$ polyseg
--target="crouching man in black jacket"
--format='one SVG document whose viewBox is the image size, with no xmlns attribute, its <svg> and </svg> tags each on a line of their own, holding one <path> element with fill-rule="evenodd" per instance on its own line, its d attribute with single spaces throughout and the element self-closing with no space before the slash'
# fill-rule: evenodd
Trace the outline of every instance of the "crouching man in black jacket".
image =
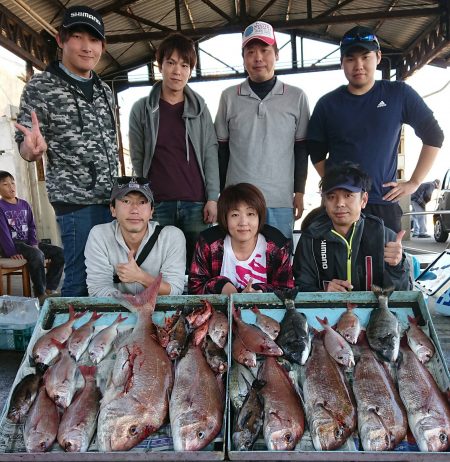
<svg viewBox="0 0 450 462">
<path fill-rule="evenodd" d="M 385 226 L 380 218 L 360 213 L 367 203 L 371 182 L 369 176 L 355 164 L 345 162 L 328 168 L 320 184 L 323 198 L 324 210 L 313 219 L 301 236 L 294 256 L 294 274 L 296 282 L 301 291 L 318 291 L 341 292 L 353 290 L 360 291 L 371 290 L 373 284 L 384 287 L 394 284 L 396 290 L 407 290 L 411 288 L 409 277 L 409 266 L 404 254 L 401 241 L 405 231 L 401 231 L 397 234 Z"/>
</svg>

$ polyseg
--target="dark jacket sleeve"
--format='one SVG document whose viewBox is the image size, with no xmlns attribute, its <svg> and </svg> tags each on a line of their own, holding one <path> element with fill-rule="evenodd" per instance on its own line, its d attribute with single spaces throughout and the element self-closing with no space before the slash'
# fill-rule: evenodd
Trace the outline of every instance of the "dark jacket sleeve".
<svg viewBox="0 0 450 462">
<path fill-rule="evenodd" d="M 230 154 L 229 143 L 225 142 L 219 141 L 218 156 L 219 154 L 219 166 L 220 188 L 220 192 L 224 189 L 226 181 L 227 172 Z"/>
<path fill-rule="evenodd" d="M 404 252 L 403 251 L 403 256 L 401 261 L 398 265 L 394 266 L 385 263 L 385 271 L 387 272 L 390 279 L 394 285 L 396 290 L 412 290 L 412 284 L 410 278 L 410 266 L 408 261 Z M 390 229 L 385 227 L 385 243 L 390 242 L 394 242 L 396 238 L 396 233 Z"/>
<path fill-rule="evenodd" d="M 295 281 L 295 285 L 298 286 L 300 291 L 307 292 L 312 292 L 323 291 L 323 288 L 319 286 L 319 275 L 317 270 L 317 266 L 315 262 L 313 250 L 313 239 L 303 233 L 301 235 L 295 252 L 293 264 L 293 270 Z"/>
<path fill-rule="evenodd" d="M 217 259 L 220 258 L 220 268 L 221 266 L 222 257 L 220 257 L 211 249 L 211 245 L 200 235 L 195 247 L 193 259 L 189 273 L 188 286 L 188 290 L 189 294 L 221 294 L 222 290 L 226 283 L 231 282 L 228 278 L 220 275 L 220 270 L 218 274 L 213 270 L 213 259 Z"/>
<path fill-rule="evenodd" d="M 306 147 L 306 141 L 296 141 L 294 147 L 294 157 L 295 161 L 294 176 L 294 192 L 305 193 L 305 185 L 307 177 L 308 169 L 308 153 Z"/>
</svg>

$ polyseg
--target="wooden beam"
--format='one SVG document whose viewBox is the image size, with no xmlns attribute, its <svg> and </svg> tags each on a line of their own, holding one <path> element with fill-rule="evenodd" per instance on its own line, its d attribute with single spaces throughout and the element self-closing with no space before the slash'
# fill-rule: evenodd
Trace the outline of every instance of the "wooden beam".
<svg viewBox="0 0 450 462">
<path fill-rule="evenodd" d="M 269 0 L 266 4 L 256 15 L 255 19 L 257 19 L 257 20 L 263 17 L 263 16 L 266 12 L 277 0 Z"/>
<path fill-rule="evenodd" d="M 228 23 L 232 23 L 232 18 L 229 16 L 222 10 L 209 0 L 200 0 L 214 11 L 224 18 Z"/>
<path fill-rule="evenodd" d="M 124 10 L 117 10 L 116 13 L 117 14 L 121 16 L 127 17 L 136 21 L 140 23 L 154 28 L 158 30 L 169 32 L 174 32 L 174 30 L 168 27 L 163 25 L 134 14 L 131 12 Z"/>
<path fill-rule="evenodd" d="M 433 7 L 429 8 L 411 8 L 407 10 L 395 11 L 363 13 L 344 15 L 329 17 L 318 17 L 310 19 L 300 19 L 289 21 L 272 21 L 271 23 L 275 30 L 279 31 L 292 30 L 297 28 L 317 25 L 336 24 L 352 24 L 359 23 L 364 21 L 380 19 L 392 19 L 416 17 L 440 17 L 441 11 L 439 7 Z M 197 38 L 203 36 L 216 36 L 222 34 L 237 33 L 242 31 L 245 21 L 240 25 L 227 25 L 222 27 L 210 28 L 187 29 L 182 31 L 184 35 L 193 38 Z M 163 39 L 167 34 L 163 32 L 148 32 L 143 34 L 120 34 L 108 35 L 107 39 L 109 43 L 134 42 L 151 38 L 156 40 Z"/>
<path fill-rule="evenodd" d="M 107 15 L 111 13 L 114 13 L 121 8 L 125 6 L 131 5 L 138 2 L 140 0 L 116 0 L 118 1 L 114 1 L 110 4 L 100 8 L 96 9 L 96 10 L 102 17 Z"/>
</svg>

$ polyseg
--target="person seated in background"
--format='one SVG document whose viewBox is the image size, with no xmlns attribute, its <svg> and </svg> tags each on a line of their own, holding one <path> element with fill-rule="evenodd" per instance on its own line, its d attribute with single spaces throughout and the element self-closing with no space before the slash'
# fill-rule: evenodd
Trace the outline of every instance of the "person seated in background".
<svg viewBox="0 0 450 462">
<path fill-rule="evenodd" d="M 35 295 L 41 305 L 47 296 L 54 295 L 62 276 L 64 265 L 63 249 L 57 246 L 37 241 L 36 227 L 32 211 L 28 202 L 16 197 L 16 187 L 15 180 L 12 174 L 6 171 L 0 171 L 0 247 L 4 257 L 15 259 L 26 259 Z M 45 267 L 45 259 L 49 259 L 49 266 L 46 274 Z"/>
<path fill-rule="evenodd" d="M 338 292 L 371 290 L 373 284 L 383 287 L 394 285 L 396 290 L 408 290 L 411 286 L 409 278 L 409 266 L 402 248 L 401 240 L 405 231 L 395 232 L 385 226 L 382 220 L 375 216 L 361 214 L 367 203 L 371 181 L 368 175 L 360 169 L 358 165 L 348 162 L 342 162 L 327 169 L 320 183 L 324 208 L 322 212 L 317 214 L 302 233 L 295 252 L 293 267 L 295 281 L 301 291 L 319 291 Z"/>
<path fill-rule="evenodd" d="M 94 226 L 90 232 L 85 249 L 88 291 L 90 296 L 110 296 L 118 292 L 135 295 L 149 286 L 161 272 L 162 278 L 159 295 L 177 295 L 182 294 L 184 287 L 186 256 L 186 244 L 183 232 L 174 226 L 160 226 L 157 222 L 151 221 L 154 210 L 154 200 L 149 181 L 141 177 L 118 177 L 115 181 L 111 194 L 110 207 L 112 215 L 115 219 L 110 223 Z"/>
<path fill-rule="evenodd" d="M 194 255 L 189 274 L 188 287 L 190 294 L 229 294 L 239 292 L 270 292 L 276 289 L 293 287 L 292 267 L 290 261 L 292 241 L 284 236 L 278 229 L 266 224 L 266 204 L 262 192 L 254 185 L 247 183 L 239 183 L 225 188 L 218 199 L 218 225 L 201 232 L 195 248 Z"/>
</svg>

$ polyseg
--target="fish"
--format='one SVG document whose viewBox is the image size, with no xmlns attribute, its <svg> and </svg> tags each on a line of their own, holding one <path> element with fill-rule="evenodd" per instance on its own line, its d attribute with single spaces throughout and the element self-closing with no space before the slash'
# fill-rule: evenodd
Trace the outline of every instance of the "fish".
<svg viewBox="0 0 450 462">
<path fill-rule="evenodd" d="M 372 310 L 366 330 L 367 339 L 371 348 L 384 360 L 388 362 L 395 362 L 398 357 L 400 342 L 400 326 L 397 317 L 388 308 L 388 299 L 394 288 L 382 289 L 380 287 L 373 285 L 373 292 L 378 297 L 379 307 Z"/>
<path fill-rule="evenodd" d="M 208 334 L 215 344 L 221 348 L 224 348 L 227 342 L 229 326 L 227 316 L 219 310 L 214 309 L 208 324 Z"/>
<path fill-rule="evenodd" d="M 75 397 L 72 403 L 65 411 L 61 419 L 58 431 L 57 438 L 59 445 L 67 452 L 86 452 L 95 432 L 100 402 L 101 395 L 96 383 L 95 374 L 96 370 L 96 366 L 80 366 L 79 369 L 84 379 L 85 383 L 83 388 Z"/>
<path fill-rule="evenodd" d="M 72 357 L 77 361 L 79 360 L 81 356 L 87 348 L 90 342 L 94 335 L 95 328 L 94 324 L 97 320 L 103 316 L 94 311 L 89 321 L 73 331 L 68 340 L 67 345 L 68 350 Z"/>
<path fill-rule="evenodd" d="M 421 452 L 441 452 L 449 450 L 450 440 L 450 406 L 428 369 L 422 364 L 412 350 L 406 346 L 401 348 L 401 358 L 399 362 L 397 375 L 398 379 L 399 393 L 407 412 L 409 426 Z"/>
<path fill-rule="evenodd" d="M 205 447 L 215 438 L 222 428 L 224 411 L 225 398 L 222 394 L 215 375 L 207 363 L 200 347 L 191 343 L 188 347 L 186 354 L 180 359 L 175 370 L 174 384 L 170 400 L 169 411 L 174 451 L 196 451 Z"/>
<path fill-rule="evenodd" d="M 230 369 L 229 378 L 229 392 L 231 404 L 232 404 L 235 411 L 238 412 L 242 407 L 245 399 L 248 393 L 248 384 L 254 383 L 255 377 L 252 372 L 248 368 L 241 364 L 234 361 Z"/>
<path fill-rule="evenodd" d="M 355 363 L 353 352 L 350 346 L 344 338 L 338 333 L 332 329 L 328 322 L 327 318 L 326 316 L 323 320 L 316 316 L 316 318 L 320 324 L 324 327 L 325 332 L 323 340 L 326 349 L 329 354 L 340 364 L 346 367 L 353 367 Z"/>
<path fill-rule="evenodd" d="M 262 380 L 255 379 L 251 384 L 244 379 L 248 390 L 243 403 L 237 415 L 232 438 L 235 450 L 242 451 L 246 451 L 251 450 L 259 435 L 264 423 L 264 405 L 260 395 L 260 391 L 265 384 Z"/>
<path fill-rule="evenodd" d="M 51 366 L 46 371 L 44 377 L 45 388 L 49 397 L 60 407 L 64 409 L 68 407 L 72 401 L 74 395 L 76 391 L 76 379 L 78 371 L 76 362 L 70 354 L 65 344 L 61 344 L 53 339 L 53 341 L 60 351 L 59 359 Z"/>
<path fill-rule="evenodd" d="M 23 433 L 26 451 L 32 453 L 41 452 L 45 452 L 50 450 L 56 438 L 60 419 L 58 410 L 56 405 L 48 396 L 44 386 L 41 387 L 28 415 L 24 426 Z"/>
<path fill-rule="evenodd" d="M 274 319 L 269 316 L 265 315 L 260 311 L 256 305 L 250 310 L 256 315 L 255 325 L 263 331 L 267 335 L 274 341 L 276 339 L 280 331 L 280 324 Z"/>
<path fill-rule="evenodd" d="M 407 430 L 407 414 L 394 383 L 389 373 L 386 369 L 386 364 L 379 361 L 367 343 L 362 347 L 360 358 L 354 369 L 353 380 L 353 389 L 357 405 L 358 430 L 364 451 L 383 451 L 392 450 L 405 438 Z"/>
<path fill-rule="evenodd" d="M 233 339 L 232 346 L 232 355 L 233 359 L 239 363 L 248 367 L 256 367 L 256 353 L 251 351 L 246 348 L 242 341 L 240 337 L 236 335 Z"/>
<path fill-rule="evenodd" d="M 236 328 L 236 335 L 239 336 L 246 349 L 247 349 L 258 354 L 276 356 L 281 356 L 283 352 L 280 347 L 261 330 L 253 325 L 248 324 L 242 321 L 239 310 L 234 307 L 232 312 L 234 321 Z"/>
<path fill-rule="evenodd" d="M 121 294 L 114 296 L 121 304 L 138 315 L 132 332 L 126 337 L 118 350 L 110 379 L 101 402 L 97 428 L 97 443 L 100 451 L 124 451 L 129 450 L 161 427 L 167 421 L 169 398 L 173 382 L 172 362 L 157 340 L 152 318 L 162 277 L 160 274 L 144 291 L 136 295 Z"/>
<path fill-rule="evenodd" d="M 175 360 L 180 356 L 186 345 L 188 333 L 186 326 L 186 319 L 184 315 L 180 312 L 177 320 L 169 332 L 169 341 L 166 347 L 167 353 L 170 359 Z"/>
<path fill-rule="evenodd" d="M 361 330 L 361 326 L 360 321 L 358 317 L 352 310 L 357 306 L 351 303 L 347 303 L 347 309 L 340 317 L 336 326 L 336 331 L 351 344 L 356 344 Z"/>
<path fill-rule="evenodd" d="M 37 395 L 42 383 L 42 373 L 38 372 L 24 376 L 21 380 L 15 387 L 12 393 L 7 417 L 14 423 L 23 423 Z"/>
<path fill-rule="evenodd" d="M 269 450 L 293 450 L 303 435 L 305 421 L 303 408 L 299 396 L 296 392 L 284 368 L 278 363 L 274 357 L 267 357 L 258 373 L 258 379 L 265 383 L 260 392 L 264 403 L 264 422 L 263 431 L 265 443 Z"/>
<path fill-rule="evenodd" d="M 326 350 L 322 340 L 314 337 L 311 355 L 305 366 L 305 377 L 303 388 L 305 411 L 313 443 L 316 450 L 332 450 L 341 447 L 356 428 L 356 408 L 353 395 L 345 380 L 342 370 Z"/>
<path fill-rule="evenodd" d="M 213 308 L 210 302 L 206 300 L 202 300 L 203 306 L 194 309 L 191 313 L 186 316 L 186 319 L 189 325 L 192 329 L 196 329 L 202 325 L 211 317 L 213 312 Z"/>
<path fill-rule="evenodd" d="M 205 340 L 203 350 L 207 361 L 212 370 L 217 374 L 222 374 L 226 372 L 228 368 L 228 364 L 227 357 L 224 350 L 216 345 L 208 336 Z"/>
<path fill-rule="evenodd" d="M 434 345 L 432 341 L 419 326 L 416 319 L 408 315 L 409 324 L 409 328 L 406 333 L 407 337 L 408 344 L 413 352 L 416 354 L 420 362 L 423 364 L 427 363 L 434 355 L 435 351 Z"/>
<path fill-rule="evenodd" d="M 53 339 L 62 344 L 66 342 L 72 333 L 72 327 L 76 320 L 84 315 L 84 312 L 80 313 L 75 313 L 73 305 L 69 305 L 69 319 L 64 323 L 55 327 L 39 338 L 33 346 L 30 361 L 31 365 L 36 364 L 36 366 L 43 370 L 58 356 L 59 350 L 55 344 L 51 340 Z"/>
<path fill-rule="evenodd" d="M 306 363 L 311 351 L 311 337 L 307 320 L 304 314 L 293 309 L 287 309 L 283 318 L 280 324 L 280 333 L 276 340 L 283 352 L 285 357 L 289 360 L 298 364 L 303 365 Z"/>
<path fill-rule="evenodd" d="M 101 361 L 104 359 L 111 350 L 118 333 L 118 325 L 128 319 L 127 317 L 123 317 L 121 313 L 120 313 L 115 320 L 111 325 L 103 329 L 94 336 L 91 340 L 88 347 L 88 353 L 89 357 L 93 364 L 97 365 Z"/>
<path fill-rule="evenodd" d="M 195 346 L 201 345 L 205 338 L 206 338 L 208 330 L 208 321 L 206 321 L 206 322 L 195 329 L 192 334 L 192 341 Z"/>
</svg>

